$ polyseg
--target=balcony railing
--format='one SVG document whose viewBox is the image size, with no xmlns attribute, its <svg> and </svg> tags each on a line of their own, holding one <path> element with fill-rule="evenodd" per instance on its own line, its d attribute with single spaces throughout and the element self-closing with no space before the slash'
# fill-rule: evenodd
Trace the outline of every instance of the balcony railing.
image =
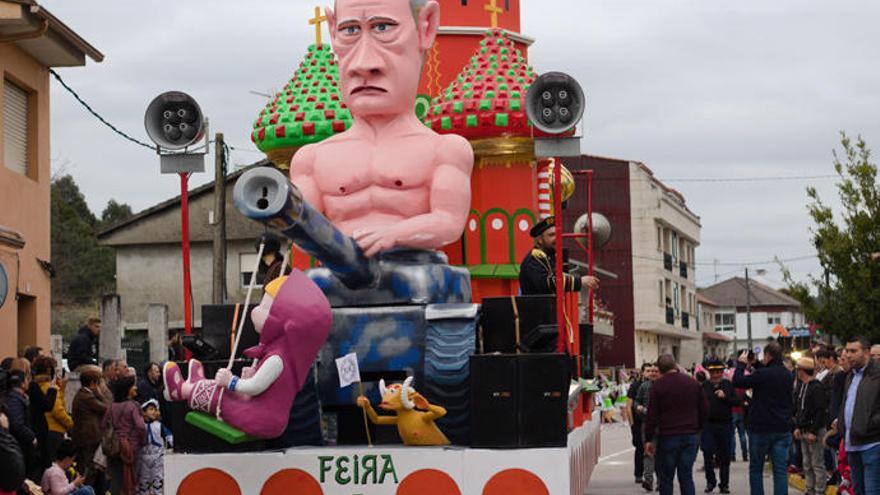
<svg viewBox="0 0 880 495">
<path fill-rule="evenodd" d="M 688 329 L 690 325 L 689 324 L 689 314 L 683 312 L 681 316 L 682 320 L 682 327 L 686 329 Z"/>
<path fill-rule="evenodd" d="M 666 311 L 666 323 L 672 325 L 674 324 L 675 318 L 675 313 L 673 308 L 667 306 Z"/>
<path fill-rule="evenodd" d="M 688 270 L 687 263 L 683 261 L 679 263 L 679 267 L 680 275 L 683 278 L 688 278 Z"/>
<path fill-rule="evenodd" d="M 669 271 L 672 271 L 673 261 L 672 255 L 668 253 L 664 253 L 664 268 Z"/>
</svg>

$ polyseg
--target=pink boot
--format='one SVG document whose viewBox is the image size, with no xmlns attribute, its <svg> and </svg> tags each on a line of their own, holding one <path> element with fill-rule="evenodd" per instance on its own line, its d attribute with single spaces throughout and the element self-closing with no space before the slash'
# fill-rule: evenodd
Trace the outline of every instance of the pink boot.
<svg viewBox="0 0 880 495">
<path fill-rule="evenodd" d="M 223 391 L 224 389 L 213 380 L 202 380 L 190 386 L 192 391 L 188 396 L 188 402 L 189 408 L 195 411 L 200 411 L 217 417 Z"/>
<path fill-rule="evenodd" d="M 186 381 L 187 383 L 192 384 L 205 379 L 204 367 L 201 362 L 196 359 L 190 359 L 188 367 L 189 371 L 188 377 Z"/>
<path fill-rule="evenodd" d="M 165 365 L 163 370 L 164 388 L 163 395 L 167 401 L 179 401 L 184 400 L 183 388 L 184 382 L 179 366 L 174 362 L 165 362 Z"/>
</svg>

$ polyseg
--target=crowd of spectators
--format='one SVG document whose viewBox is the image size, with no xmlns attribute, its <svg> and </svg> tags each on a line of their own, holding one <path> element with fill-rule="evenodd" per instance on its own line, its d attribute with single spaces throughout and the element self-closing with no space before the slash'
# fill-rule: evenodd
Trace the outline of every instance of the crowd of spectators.
<svg viewBox="0 0 880 495">
<path fill-rule="evenodd" d="M 123 360 L 108 359 L 98 364 L 96 353 L 96 338 L 100 330 L 100 321 L 92 318 L 74 338 L 69 349 L 68 361 L 73 367 L 70 376 L 61 367 L 61 362 L 38 347 L 28 347 L 21 356 L 3 359 L 0 370 L 0 494 L 91 495 L 154 495 L 163 493 L 162 465 L 165 449 L 171 446 L 171 432 L 161 424 L 161 410 L 166 407 L 159 364 L 151 363 L 145 367 L 139 383 L 136 371 Z M 71 376 L 80 384 L 68 408 L 65 396 Z"/>
<path fill-rule="evenodd" d="M 765 463 L 770 463 L 773 495 L 789 494 L 790 474 L 801 477 L 807 495 L 825 494 L 828 485 L 834 485 L 840 494 L 879 495 L 880 489 L 880 345 L 873 345 L 864 337 L 851 337 L 842 348 L 818 342 L 803 352 L 786 352 L 777 341 L 767 342 L 759 359 L 752 351 L 741 351 L 726 362 L 710 358 L 690 371 L 678 366 L 671 355 L 661 356 L 657 362 L 644 364 L 628 388 L 628 412 L 635 449 L 634 480 L 650 492 L 656 489 L 663 495 L 672 493 L 675 477 L 682 495 L 695 494 L 694 466 L 698 453 L 703 452 L 704 493 L 730 493 L 730 464 L 737 461 L 736 450 L 739 444 L 742 462 L 748 462 L 750 494 L 763 495 Z"/>
</svg>

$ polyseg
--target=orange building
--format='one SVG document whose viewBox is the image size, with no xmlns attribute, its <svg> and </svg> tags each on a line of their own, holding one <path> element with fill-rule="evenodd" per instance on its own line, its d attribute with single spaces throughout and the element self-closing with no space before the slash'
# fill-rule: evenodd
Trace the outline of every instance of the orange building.
<svg viewBox="0 0 880 495">
<path fill-rule="evenodd" d="M 0 357 L 15 355 L 30 344 L 48 348 L 50 331 L 50 189 L 49 68 L 83 66 L 87 56 L 97 63 L 104 59 L 102 54 L 34 0 L 0 0 L 0 72 L 3 88 L 0 98 L 0 136 L 0 278 Z"/>
</svg>

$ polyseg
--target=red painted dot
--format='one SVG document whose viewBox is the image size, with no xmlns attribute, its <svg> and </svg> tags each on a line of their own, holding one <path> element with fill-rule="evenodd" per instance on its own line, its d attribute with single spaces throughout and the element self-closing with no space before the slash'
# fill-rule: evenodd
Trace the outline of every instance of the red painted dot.
<svg viewBox="0 0 880 495">
<path fill-rule="evenodd" d="M 291 494 L 302 495 L 325 495 L 319 484 L 311 475 L 304 471 L 297 469 L 284 469 L 272 475 L 264 484 L 259 495 L 287 495 Z M 220 492 L 211 495 L 219 495 Z"/>
<path fill-rule="evenodd" d="M 237 482 L 228 474 L 218 469 L 209 468 L 198 470 L 188 475 L 180 484 L 177 491 L 177 495 L 216 495 L 221 493 L 225 495 L 241 495 L 241 491 Z"/>
<path fill-rule="evenodd" d="M 430 469 L 423 469 L 414 472 L 405 477 L 401 482 L 395 494 L 398 495 L 461 495 L 461 492 L 456 482 L 447 474 L 438 470 Z"/>
<path fill-rule="evenodd" d="M 547 487 L 539 477 L 529 471 L 521 469 L 507 469 L 496 474 L 488 481 L 483 490 L 482 495 L 550 495 Z"/>
<path fill-rule="evenodd" d="M 396 180 L 395 182 L 395 186 L 400 187 L 404 184 L 403 183 L 401 180 Z"/>
</svg>

